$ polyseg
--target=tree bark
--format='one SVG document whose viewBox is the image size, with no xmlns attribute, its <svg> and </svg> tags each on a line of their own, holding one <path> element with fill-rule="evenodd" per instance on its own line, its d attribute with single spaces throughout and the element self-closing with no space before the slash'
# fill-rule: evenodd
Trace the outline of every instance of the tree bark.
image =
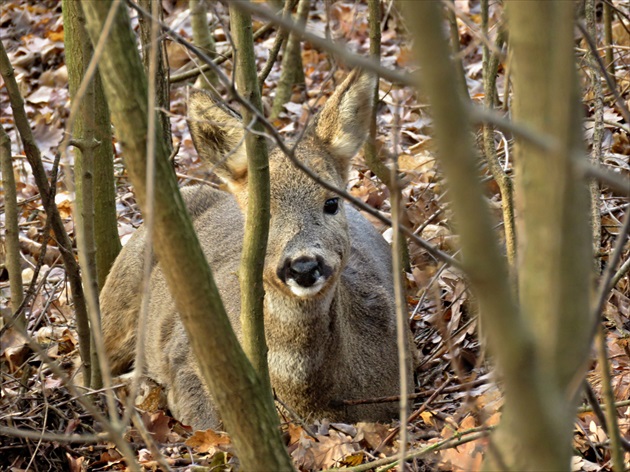
<svg viewBox="0 0 630 472">
<path fill-rule="evenodd" d="M 299 36 L 295 34 L 290 34 L 286 44 L 282 61 L 282 74 L 276 89 L 276 94 L 274 98 L 271 114 L 271 120 L 277 118 L 282 110 L 285 103 L 290 100 L 293 88 L 293 85 L 304 82 L 304 75 L 301 54 L 301 41 Z M 310 7 L 310 0 L 300 0 L 297 9 L 296 20 L 297 24 L 303 27 L 306 23 Z"/>
<path fill-rule="evenodd" d="M 500 447 L 505 455 L 512 455 L 511 447 L 517 444 L 530 446 L 522 448 L 530 453 L 537 449 L 536 463 L 549 469 L 568 468 L 571 454 L 572 425 L 585 363 L 588 357 L 591 320 L 589 316 L 592 260 L 592 243 L 589 219 L 589 192 L 583 181 L 575 176 L 575 160 L 585 158 L 581 133 L 581 113 L 573 50 L 573 5 L 569 2 L 547 2 L 543 0 L 531 2 L 514 1 L 507 4 L 511 48 L 513 53 L 512 78 L 514 86 L 513 117 L 534 130 L 553 136 L 558 143 L 553 150 L 544 150 L 518 138 L 515 146 L 517 226 L 519 236 L 518 281 L 521 309 L 533 334 L 536 346 L 537 374 L 536 381 L 547 410 L 553 408 L 552 422 L 546 432 L 536 431 L 542 423 L 520 426 L 525 433 L 518 443 L 508 441 Z M 517 454 L 513 463 L 519 465 L 533 460 Z M 509 416 L 518 423 L 525 420 L 522 411 Z M 512 428 L 507 436 L 514 441 Z"/>
<path fill-rule="evenodd" d="M 84 272 L 84 284 L 93 284 L 92 288 L 96 294 L 103 285 L 111 267 L 121 248 L 117 228 L 112 139 L 110 117 L 99 74 L 96 73 L 87 88 L 84 96 L 80 98 L 81 104 L 72 130 L 75 160 L 75 187 L 77 212 L 74 216 L 78 227 L 77 238 L 84 238 L 84 243 L 78 246 L 86 248 Z M 63 0 L 62 7 L 64 18 L 64 38 L 70 95 L 74 100 L 93 54 L 92 46 L 84 26 L 85 20 L 79 3 L 74 0 Z M 102 387 L 103 383 L 94 341 L 92 344 L 91 354 L 92 366 L 90 384 L 91 388 L 98 389 Z M 100 326 L 92 326 L 91 330 L 100 329 Z"/>
<path fill-rule="evenodd" d="M 91 86 L 93 97 L 87 100 L 88 106 L 83 106 L 79 113 L 80 118 L 75 122 L 74 133 L 75 139 L 80 142 L 84 141 L 89 147 L 95 140 L 93 173 L 94 227 L 94 235 L 96 247 L 96 270 L 99 289 L 103 286 L 108 273 L 121 248 L 117 230 L 116 197 L 113 160 L 112 134 L 109 110 L 102 86 L 100 75 L 96 73 Z M 64 37 L 70 94 L 73 98 L 82 80 L 84 71 L 92 56 L 92 47 L 84 26 L 85 21 L 77 0 L 64 0 L 62 5 L 64 12 L 64 27 L 66 33 Z M 82 149 L 75 148 L 75 171 L 77 175 L 82 175 Z M 77 195 L 81 195 L 81 180 L 77 179 Z M 79 197 L 76 202 L 82 212 L 82 199 Z M 92 136 L 83 136 L 88 131 Z"/>
<path fill-rule="evenodd" d="M 2 182 L 4 194 L 5 218 L 5 228 L 4 232 L 5 240 L 6 266 L 8 271 L 9 277 L 11 300 L 11 310 L 12 314 L 16 313 L 23 300 L 23 288 L 19 239 L 18 214 L 15 177 L 12 162 L 10 139 L 4 128 L 0 127 L 0 169 L 2 172 Z M 25 321 L 23 312 L 16 321 L 24 327 Z"/>
<path fill-rule="evenodd" d="M 194 44 L 201 49 L 210 57 L 216 57 L 216 52 L 215 43 L 207 21 L 207 0 L 189 0 L 189 6 L 191 17 L 193 40 Z M 196 82 L 196 86 L 208 90 L 217 85 L 217 79 L 215 74 L 210 70 L 201 73 Z"/>
<path fill-rule="evenodd" d="M 161 129 L 156 127 L 155 186 L 161 190 L 156 193 L 154 235 L 156 243 L 155 249 L 202 373 L 238 452 L 239 459 L 245 470 L 291 470 L 292 466 L 280 438 L 275 413 L 263 391 L 262 384 L 239 345 L 230 325 L 211 273 L 178 190 Z M 125 150 L 125 161 L 141 207 L 146 210 L 146 161 L 144 157 L 147 137 L 147 89 L 146 80 L 126 10 L 120 9 L 116 16 L 111 34 L 105 45 L 100 66 L 103 76 L 106 93 L 119 139 Z M 97 41 L 112 1 L 83 2 L 88 31 L 93 42 Z"/>
<path fill-rule="evenodd" d="M 264 134 L 266 128 L 258 121 L 249 126 L 254 116 L 250 110 L 242 109 L 243 124 L 257 133 L 245 132 L 245 143 L 248 159 L 247 185 L 248 189 L 248 203 L 242 255 L 239 275 L 241 291 L 241 322 L 243 333 L 243 348 L 264 386 L 267 390 L 266 395 L 273 406 L 272 394 L 267 361 L 268 348 L 266 344 L 263 315 L 264 290 L 262 280 L 269 228 L 270 210 L 270 185 L 268 151 Z M 240 93 L 259 110 L 263 109 L 256 69 L 256 61 L 252 33 L 252 21 L 250 15 L 242 12 L 237 8 L 230 8 L 230 25 L 237 52 L 235 69 L 237 86 Z"/>
<path fill-rule="evenodd" d="M 485 157 L 488 167 L 499 188 L 502 202 L 502 211 L 505 237 L 506 253 L 510 267 L 514 267 L 516 256 L 516 236 L 512 180 L 500 165 L 495 145 L 495 127 L 487 122 L 483 127 L 483 141 Z M 486 108 L 493 109 L 496 102 L 496 79 L 499 63 L 499 58 L 497 54 L 491 52 L 488 46 L 484 41 L 483 48 L 483 66 L 484 104 Z M 488 0 L 482 0 L 481 4 L 482 28 L 482 33 L 488 36 L 489 29 L 488 20 Z M 505 34 L 502 29 L 497 35 L 496 46 L 500 51 L 505 41 Z"/>
<path fill-rule="evenodd" d="M 415 48 L 422 70 L 422 85 L 432 104 L 438 153 L 448 181 L 467 274 L 480 306 L 480 317 L 504 384 L 505 398 L 502 421 L 494 442 L 496 447 L 488 454 L 486 467 L 493 470 L 567 470 L 570 465 L 572 422 L 585 359 L 589 351 L 588 334 L 591 324 L 588 320 L 591 257 L 587 188 L 575 175 L 572 159 L 580 153 L 580 125 L 572 40 L 572 2 L 528 2 L 519 0 L 509 3 L 510 32 L 514 47 L 515 115 L 535 129 L 554 136 L 559 144 L 549 151 L 519 140 L 519 184 L 521 211 L 519 270 L 520 311 L 516 305 L 510 285 L 506 261 L 500 255 L 476 173 L 474 152 L 468 131 L 470 124 L 458 89 L 454 67 L 449 60 L 448 44 L 443 36 L 439 2 L 403 2 L 406 16 L 421 47 Z"/>
<path fill-rule="evenodd" d="M 365 161 L 370 170 L 389 188 L 390 186 L 390 171 L 384 163 L 379 158 L 376 146 L 377 126 L 377 111 L 379 99 L 379 81 L 376 81 L 374 104 L 370 124 L 370 134 L 363 148 Z M 381 45 L 381 9 L 380 0 L 368 0 L 369 18 L 368 18 L 370 34 L 370 56 L 375 60 L 380 61 Z"/>
<path fill-rule="evenodd" d="M 612 9 L 607 1 L 603 1 L 603 14 L 604 32 L 605 54 L 605 59 L 607 70 L 614 84 L 616 83 L 613 47 L 612 18 Z"/>
<path fill-rule="evenodd" d="M 591 162 L 598 166 L 602 159 L 602 150 L 604 131 L 604 99 L 603 88 L 598 65 L 590 50 L 587 48 L 586 58 L 590 69 L 590 79 L 593 95 L 594 120 L 593 129 L 593 140 L 591 154 Z M 600 197 L 600 192 L 599 183 L 593 179 L 590 184 L 591 198 L 591 210 L 593 241 L 593 250 L 595 257 L 595 263 L 596 271 L 599 266 L 598 254 L 600 249 L 601 228 Z M 596 4 L 595 0 L 587 0 L 585 3 L 585 9 L 586 27 L 593 40 L 597 44 Z"/>
<path fill-rule="evenodd" d="M 459 57 L 460 49 L 460 40 L 456 14 L 455 9 L 455 4 L 454 0 L 447 0 L 451 3 L 446 7 L 446 18 L 449 24 L 449 33 L 452 53 L 454 58 L 455 70 L 460 92 L 463 98 L 470 99 L 470 96 L 468 91 L 465 71 L 462 58 Z"/>
<path fill-rule="evenodd" d="M 158 110 L 158 121 L 159 125 L 162 129 L 162 135 L 170 155 L 173 149 L 172 142 L 172 135 L 170 121 L 168 114 L 162 110 L 170 110 L 170 91 L 168 61 L 165 48 L 162 39 L 158 39 L 158 50 L 155 81 L 156 87 L 156 107 Z M 145 71 L 148 75 L 149 67 L 149 56 L 151 48 L 151 20 L 141 15 L 139 17 L 139 26 L 142 51 L 142 57 Z M 140 7 L 149 12 L 153 11 L 151 3 L 160 0 L 137 0 Z M 158 6 L 159 16 L 158 21 L 162 21 L 163 17 L 163 11 L 161 1 Z"/>
</svg>

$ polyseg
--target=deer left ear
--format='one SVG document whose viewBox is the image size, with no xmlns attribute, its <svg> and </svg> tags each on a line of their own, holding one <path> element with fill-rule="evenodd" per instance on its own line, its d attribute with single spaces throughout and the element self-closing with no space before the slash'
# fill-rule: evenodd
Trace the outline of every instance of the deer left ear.
<svg viewBox="0 0 630 472">
<path fill-rule="evenodd" d="M 368 135 L 370 118 L 372 112 L 373 100 L 377 78 L 373 75 L 355 68 L 328 100 L 313 124 L 312 131 L 330 153 L 339 159 L 346 170 L 350 160 L 359 150 Z"/>
</svg>

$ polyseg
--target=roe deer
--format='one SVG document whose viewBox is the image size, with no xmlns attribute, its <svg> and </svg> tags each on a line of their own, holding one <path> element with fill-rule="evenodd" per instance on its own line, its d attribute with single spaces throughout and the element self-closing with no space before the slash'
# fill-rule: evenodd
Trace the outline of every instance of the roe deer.
<svg viewBox="0 0 630 472">
<path fill-rule="evenodd" d="M 278 397 L 301 416 L 347 422 L 391 420 L 397 413 L 397 404 L 387 403 L 339 407 L 339 401 L 399 394 L 395 313 L 390 247 L 378 232 L 358 212 L 294 167 L 283 153 L 276 149 L 270 153 L 271 214 L 269 238 L 264 271 L 264 315 L 271 382 Z M 243 141 L 243 125 L 235 115 L 216 103 L 206 92 L 191 91 L 189 102 L 189 124 L 195 147 L 200 156 L 228 186 L 230 194 L 201 185 L 181 189 L 233 328 L 240 340 L 240 294 L 238 277 L 244 226 L 243 210 L 247 204 L 247 161 Z M 177 419 L 198 429 L 219 426 L 220 419 L 197 368 L 198 367 L 161 269 L 157 262 L 152 270 L 149 312 L 145 337 L 144 365 L 146 375 L 165 387 L 170 410 Z M 354 70 L 336 90 L 304 134 L 295 151 L 297 157 L 321 178 L 341 188 L 345 187 L 350 161 L 366 139 L 375 81 L 370 75 Z M 101 294 L 102 321 L 107 351 L 115 376 L 133 368 L 143 256 L 144 233 L 141 227 L 119 254 Z M 411 360 L 405 367 L 411 376 Z"/>
</svg>

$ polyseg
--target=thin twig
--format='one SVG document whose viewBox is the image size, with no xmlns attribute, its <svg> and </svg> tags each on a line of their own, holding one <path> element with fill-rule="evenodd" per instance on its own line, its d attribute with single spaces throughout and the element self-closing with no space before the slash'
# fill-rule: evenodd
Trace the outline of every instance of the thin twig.
<svg viewBox="0 0 630 472">
<path fill-rule="evenodd" d="M 620 260 L 627 241 L 627 237 L 630 232 L 630 210 L 626 210 L 623 221 L 622 227 L 616 239 L 612 254 L 609 259 L 601 278 L 596 297 L 596 303 L 593 309 L 592 315 L 593 325 L 590 340 L 595 337 L 597 328 L 601 323 L 601 315 L 605 303 L 608 297 L 610 291 L 613 288 L 612 281 L 615 274 L 615 270 Z"/>
<path fill-rule="evenodd" d="M 438 390 L 443 394 L 465 391 L 489 383 L 487 378 L 482 378 L 474 381 L 449 387 L 444 385 L 436 389 L 427 390 L 409 395 L 406 396 L 410 400 L 432 396 Z M 400 400 L 400 396 L 396 395 L 397 396 L 389 396 L 365 399 L 347 400 L 340 401 L 340 404 L 346 406 L 353 406 L 357 405 L 381 403 L 396 402 Z"/>
<path fill-rule="evenodd" d="M 478 427 L 459 432 L 455 432 L 453 437 L 444 440 L 427 447 L 412 450 L 406 455 L 405 460 L 408 460 L 423 456 L 431 452 L 453 448 L 488 436 L 494 429 L 493 427 Z M 392 456 L 352 467 L 327 469 L 322 472 L 366 472 L 380 466 L 395 466 L 398 462 L 398 456 Z"/>
<path fill-rule="evenodd" d="M 265 81 L 272 69 L 277 59 L 281 47 L 288 35 L 288 31 L 285 29 L 280 29 L 277 34 L 267 60 L 263 69 L 258 76 L 259 85 L 261 92 Z M 282 13 L 283 17 L 290 18 L 291 12 L 295 3 L 297 3 L 297 0 L 292 1 L 288 0 L 284 3 L 284 8 Z"/>
<path fill-rule="evenodd" d="M 375 450 L 375 453 L 379 452 L 385 446 L 390 443 L 399 431 L 402 431 L 402 428 L 416 419 L 425 411 L 426 411 L 431 404 L 443 391 L 450 383 L 452 379 L 448 377 L 439 388 L 437 388 L 429 398 L 407 419 L 406 423 L 401 423 L 401 425 L 393 429 Z M 402 453 L 401 458 L 406 457 Z M 401 451 L 403 448 L 401 444 Z"/>
<path fill-rule="evenodd" d="M 617 89 L 613 80 L 602 60 L 601 57 L 597 51 L 596 45 L 593 39 L 586 29 L 583 23 L 578 21 L 577 25 L 581 33 L 588 45 L 593 57 L 597 63 L 604 78 L 609 88 L 615 99 L 615 103 L 621 112 L 626 123 L 630 123 L 630 112 L 623 98 Z"/>
<path fill-rule="evenodd" d="M 109 433 L 104 433 L 93 435 L 70 434 L 62 433 L 49 433 L 41 431 L 31 431 L 23 429 L 8 427 L 0 425 L 0 435 L 8 437 L 18 437 L 28 439 L 52 441 L 66 443 L 97 443 L 109 440 Z"/>
<path fill-rule="evenodd" d="M 613 461 L 613 472 L 624 472 L 625 470 L 621 437 L 617 416 L 617 410 L 613 407 L 614 403 L 614 398 L 608 353 L 604 328 L 602 323 L 598 323 L 598 327 L 596 335 L 596 345 L 597 355 L 602 381 L 602 390 L 604 401 L 607 406 L 605 414 L 607 422 L 601 423 L 607 425 L 607 432 L 610 442 L 610 448 Z"/>
<path fill-rule="evenodd" d="M 195 78 L 202 73 L 212 69 L 207 63 L 195 69 L 171 76 L 169 82 L 172 84 Z M 258 39 L 270 30 L 275 25 L 271 22 L 266 24 L 254 32 L 253 36 L 254 40 Z M 233 48 L 212 61 L 217 66 L 232 58 L 234 52 Z"/>
<path fill-rule="evenodd" d="M 67 374 L 60 368 L 58 364 L 49 357 L 45 349 L 31 337 L 23 327 L 17 325 L 16 328 L 18 332 L 30 347 L 62 382 L 68 390 L 94 418 L 107 433 L 97 436 L 88 436 L 89 442 L 98 442 L 104 440 L 110 440 L 115 443 L 125 458 L 130 469 L 134 471 L 139 471 L 140 469 L 137 463 L 129 445 L 123 438 L 119 425 L 112 424 L 95 406 L 86 396 L 81 394 Z M 0 426 L 0 434 L 4 433 L 20 437 L 26 437 L 36 439 L 40 437 L 41 433 L 34 433 L 12 428 L 7 428 Z M 64 438 L 80 441 L 86 436 L 80 435 L 68 435 Z M 94 438 L 99 438 L 94 441 L 90 440 Z M 46 434 L 41 437 L 48 438 Z"/>
<path fill-rule="evenodd" d="M 591 410 L 597 417 L 603 429 L 608 435 L 608 429 L 605 410 L 606 412 L 609 408 L 604 408 L 598 403 L 597 398 L 589 382 L 585 380 L 584 385 L 585 393 L 588 401 L 591 406 Z M 630 441 L 629 441 L 622 437 L 620 437 L 622 447 L 626 450 L 630 452 Z M 618 404 L 614 402 L 613 407 L 614 409 L 618 408 Z M 608 404 L 606 401 L 606 407 Z"/>
<path fill-rule="evenodd" d="M 579 176 L 585 179 L 595 179 L 621 195 L 626 197 L 630 197 L 630 181 L 622 175 L 618 173 L 612 172 L 600 165 L 594 165 L 585 159 L 580 158 L 573 161 L 577 172 Z"/>
<path fill-rule="evenodd" d="M 147 429 L 143 421 L 138 412 L 132 408 L 133 412 L 131 416 L 132 421 L 136 429 L 139 433 L 152 455 L 154 460 L 166 471 L 172 470 L 170 466 L 161 452 L 154 439 Z"/>
<path fill-rule="evenodd" d="M 42 162 L 40 150 L 35 141 L 26 113 L 23 99 L 11 64 L 3 44 L 0 41 L 0 73 L 4 80 L 13 112 L 15 126 L 18 131 L 37 186 L 42 197 L 42 202 L 46 212 L 47 218 L 51 220 L 51 227 L 58 241 L 73 295 L 78 332 L 81 333 L 79 346 L 82 358 L 89 364 L 90 352 L 90 340 L 86 302 L 82 286 L 79 266 L 74 257 L 71 241 L 61 219 L 59 212 L 54 200 L 50 198 L 51 192 L 51 186 L 47 178 L 45 169 Z"/>
<path fill-rule="evenodd" d="M 630 259 L 629 257 L 622 265 L 611 280 L 611 289 L 615 287 L 623 277 L 627 274 L 630 269 Z"/>
<path fill-rule="evenodd" d="M 316 47 L 324 50 L 342 58 L 345 63 L 350 66 L 372 71 L 389 81 L 403 85 L 416 86 L 415 78 L 410 74 L 406 74 L 380 66 L 377 62 L 370 58 L 349 52 L 345 46 L 331 42 L 325 38 L 316 35 L 307 31 L 304 26 L 300 26 L 299 23 L 278 15 L 269 8 L 261 5 L 250 2 L 234 0 L 230 1 L 226 0 L 219 0 L 224 4 L 236 7 L 250 14 L 255 15 L 287 30 Z"/>
</svg>

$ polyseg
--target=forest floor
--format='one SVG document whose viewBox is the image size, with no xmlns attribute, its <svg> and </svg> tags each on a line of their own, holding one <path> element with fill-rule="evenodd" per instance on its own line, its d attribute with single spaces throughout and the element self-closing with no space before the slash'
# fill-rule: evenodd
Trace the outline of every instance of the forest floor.
<svg viewBox="0 0 630 472">
<path fill-rule="evenodd" d="M 501 391 L 489 374 L 488 360 L 478 341 L 478 322 L 464 276 L 439 262 L 415 245 L 410 246 L 411 269 L 407 278 L 409 321 L 417 347 L 417 379 L 409 426 L 409 449 L 417 454 L 408 470 L 478 470 L 488 446 L 488 434 L 500 417 Z M 0 470 L 123 470 L 127 466 L 114 444 L 97 437 L 102 429 L 30 346 L 11 329 L 1 330 Z M 51 172 L 59 144 L 64 135 L 70 106 L 64 50 L 61 2 L 50 0 L 39 2 L 8 0 L 0 8 L 0 36 L 13 64 L 30 122 L 47 171 Z M 78 345 L 72 301 L 56 245 L 49 246 L 36 281 L 32 281 L 39 259 L 46 217 L 34 180 L 16 132 L 5 86 L 0 88 L 0 123 L 10 135 L 18 190 L 20 238 L 25 286 L 31 284 L 37 293 L 26 309 L 29 333 L 50 357 L 68 368 L 76 354 Z M 432 151 L 431 120 L 425 100 L 413 91 L 382 80 L 377 145 L 391 151 L 397 141 L 399 168 L 405 174 L 403 194 L 407 223 L 420 236 L 450 254 L 457 253 L 458 247 L 441 173 Z M 218 431 L 193 432 L 146 400 L 136 420 L 124 433 L 143 468 L 154 470 L 168 467 L 179 470 L 233 470 L 237 461 L 228 435 Z M 282 417 L 286 441 L 296 467 L 305 471 L 355 466 L 395 454 L 399 447 L 396 424 L 332 424 L 324 421 L 307 424 Z M 630 435 L 630 362 L 629 337 L 630 281 L 625 275 L 612 291 L 604 310 L 609 363 L 622 436 Z M 306 84 L 293 95 L 275 124 L 283 137 L 292 138 L 348 71 L 327 54 L 305 45 L 302 54 Z M 367 7 L 363 2 L 337 1 L 326 12 L 325 1 L 313 1 L 307 25 L 323 37 L 327 30 L 354 52 L 369 54 Z M 608 438 L 600 420 L 585 401 L 575 421 L 573 470 L 611 470 Z M 471 100 L 481 103 L 483 99 L 479 3 L 475 0 L 455 0 L 459 13 L 460 52 Z M 174 162 L 181 185 L 212 179 L 199 163 L 186 123 L 185 82 L 172 84 L 170 108 L 174 145 L 180 149 Z M 627 176 L 629 171 L 630 138 L 621 115 L 607 95 L 605 102 L 604 164 Z M 386 67 L 413 68 L 403 21 L 395 6 L 385 11 L 381 60 Z M 121 147 L 115 142 L 115 168 L 118 194 L 119 234 L 124 244 L 142 220 L 122 162 Z M 349 187 L 353 195 L 389 216 L 389 192 L 367 168 L 361 155 L 354 159 Z M 600 262 L 605 265 L 628 201 L 604 186 L 600 189 L 601 235 Z M 614 42 L 623 47 L 616 51 L 617 75 L 621 90 L 628 92 L 630 39 L 626 25 L 616 16 L 614 22 Z M 187 38 L 192 38 L 188 1 L 164 0 L 165 22 Z M 479 166 L 486 183 L 486 197 L 496 219 L 498 236 L 502 238 L 500 189 L 483 164 Z M 68 232 L 73 235 L 73 197 L 60 176 L 55 197 Z M 166 41 L 171 75 L 192 68 L 192 59 L 180 45 Z M 231 47 L 224 29 L 227 24 L 225 8 L 218 5 L 212 15 L 218 51 L 226 51 Z M 257 63 L 262 70 L 277 33 L 272 29 L 256 41 Z M 277 62 L 263 87 L 264 106 L 270 108 L 281 71 Z M 506 171 L 512 168 L 510 137 L 497 132 L 497 149 Z M 583 103 L 587 118 L 593 115 L 593 92 L 582 60 Z M 594 357 L 587 379 L 600 402 L 602 383 L 599 364 Z M 501 64 L 497 84 L 500 106 L 509 111 L 505 64 Z M 8 313 L 9 286 L 3 266 L 0 273 L 0 311 Z M 592 143 L 592 122 L 586 121 L 585 139 L 589 149 Z M 490 22 L 495 23 L 501 18 L 501 6 L 493 5 Z M 120 408 L 125 401 L 125 388 L 119 388 Z M 389 240 L 391 231 L 375 222 Z M 577 54 L 583 54 L 583 46 L 576 40 Z M 2 202 L 0 221 L 4 226 L 4 206 Z M 68 442 L 67 435 L 85 436 Z M 230 60 L 222 66 L 230 74 Z"/>
</svg>

